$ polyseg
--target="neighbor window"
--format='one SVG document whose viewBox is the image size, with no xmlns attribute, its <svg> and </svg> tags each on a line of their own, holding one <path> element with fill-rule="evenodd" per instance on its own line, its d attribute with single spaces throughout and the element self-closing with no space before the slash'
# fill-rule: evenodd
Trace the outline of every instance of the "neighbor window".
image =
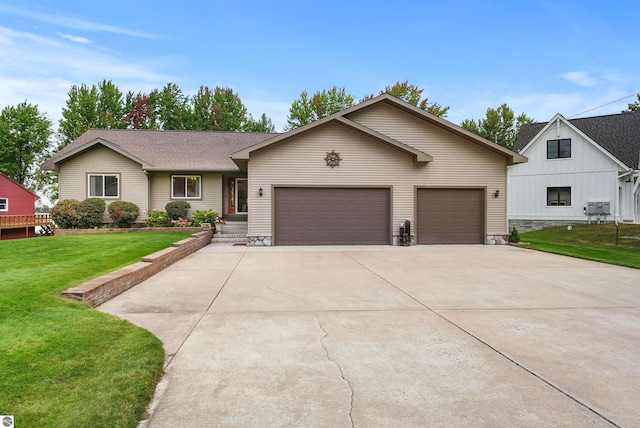
<svg viewBox="0 0 640 428">
<path fill-rule="evenodd" d="M 8 211 L 8 199 L 6 198 L 0 198 L 0 211 Z"/>
<path fill-rule="evenodd" d="M 571 206 L 571 187 L 547 187 L 547 206 Z"/>
<path fill-rule="evenodd" d="M 172 198 L 176 199 L 189 198 L 201 198 L 201 176 L 177 175 L 172 175 Z"/>
<path fill-rule="evenodd" d="M 119 198 L 119 175 L 115 174 L 89 174 L 89 197 L 104 198 Z"/>
<path fill-rule="evenodd" d="M 554 140 L 547 140 L 547 159 L 570 158 L 571 156 L 571 139 L 558 139 Z"/>
</svg>

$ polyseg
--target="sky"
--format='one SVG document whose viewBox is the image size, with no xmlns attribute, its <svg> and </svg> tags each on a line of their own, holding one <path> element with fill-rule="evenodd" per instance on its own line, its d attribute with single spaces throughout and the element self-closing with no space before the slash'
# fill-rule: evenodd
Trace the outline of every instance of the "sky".
<svg viewBox="0 0 640 428">
<path fill-rule="evenodd" d="M 637 100 L 636 93 L 640 92 L 640 1 L 551 0 L 545 1 L 509 0 L 453 0 L 335 1 L 171 0 L 139 1 L 0 0 L 0 108 L 26 101 L 35 105 L 57 125 L 71 86 L 110 80 L 123 91 L 147 92 L 174 82 L 189 96 L 201 86 L 233 88 L 255 119 L 265 112 L 280 132 L 285 125 L 290 104 L 305 90 L 310 93 L 336 86 L 358 98 L 377 93 L 398 81 L 407 81 L 424 89 L 423 97 L 451 108 L 446 119 L 454 123 L 484 117 L 487 108 L 506 103 L 518 114 L 523 112 L 537 121 L 548 121 L 558 112 L 569 118 L 618 113 Z"/>
</svg>

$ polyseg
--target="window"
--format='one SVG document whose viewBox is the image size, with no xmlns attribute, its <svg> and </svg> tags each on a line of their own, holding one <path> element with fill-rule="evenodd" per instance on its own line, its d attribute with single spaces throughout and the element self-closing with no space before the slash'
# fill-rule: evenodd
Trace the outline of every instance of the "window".
<svg viewBox="0 0 640 428">
<path fill-rule="evenodd" d="M 547 206 L 571 206 L 571 187 L 547 187 Z"/>
<path fill-rule="evenodd" d="M 0 198 L 0 211 L 8 211 L 8 199 L 6 198 Z"/>
<path fill-rule="evenodd" d="M 106 198 L 119 198 L 119 175 L 115 174 L 89 174 L 89 197 Z"/>
<path fill-rule="evenodd" d="M 547 140 L 547 159 L 570 158 L 571 156 L 571 139 L 559 139 L 555 140 Z"/>
<path fill-rule="evenodd" d="M 201 176 L 174 175 L 172 178 L 172 198 L 177 199 L 189 199 L 191 198 L 196 199 L 201 197 Z"/>
</svg>

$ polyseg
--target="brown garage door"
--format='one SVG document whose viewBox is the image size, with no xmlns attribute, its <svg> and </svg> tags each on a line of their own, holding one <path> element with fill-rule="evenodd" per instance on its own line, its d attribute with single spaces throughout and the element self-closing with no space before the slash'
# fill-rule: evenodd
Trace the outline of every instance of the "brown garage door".
<svg viewBox="0 0 640 428">
<path fill-rule="evenodd" d="M 384 245 L 389 243 L 389 220 L 390 194 L 389 189 L 365 188 L 275 188 L 275 232 L 274 241 L 275 245 Z"/>
<path fill-rule="evenodd" d="M 417 189 L 417 244 L 484 244 L 484 190 L 480 189 Z"/>
</svg>

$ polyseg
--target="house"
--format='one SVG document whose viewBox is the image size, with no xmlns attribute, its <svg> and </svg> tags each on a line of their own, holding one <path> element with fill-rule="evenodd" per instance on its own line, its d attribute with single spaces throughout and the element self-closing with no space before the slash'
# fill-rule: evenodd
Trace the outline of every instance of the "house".
<svg viewBox="0 0 640 428">
<path fill-rule="evenodd" d="M 515 227 L 520 231 L 528 231 L 556 225 L 610 221 L 640 222 L 640 112 L 634 112 L 568 120 L 558 113 L 549 122 L 524 125 L 520 130 L 516 144 L 516 151 L 530 159 L 528 163 L 509 166 L 509 191 L 508 210 L 510 227 Z"/>
<path fill-rule="evenodd" d="M 307 125 L 282 134 L 173 131 L 91 130 L 54 155 L 41 167 L 58 171 L 60 199 L 102 197 L 107 202 L 120 199 L 136 203 L 143 210 L 161 209 L 171 200 L 189 200 L 193 209 L 211 209 L 248 222 L 247 240 L 250 245 L 391 244 L 397 242 L 401 223 L 410 220 L 412 241 L 419 244 L 463 243 L 503 243 L 506 233 L 507 166 L 527 161 L 524 157 L 389 95 L 384 94 Z"/>
<path fill-rule="evenodd" d="M 15 181 L 0 171 L 0 239 L 14 239 L 35 236 L 35 225 L 29 226 L 25 224 L 26 218 L 35 218 L 35 203 L 38 198 L 38 196 Z"/>
</svg>

